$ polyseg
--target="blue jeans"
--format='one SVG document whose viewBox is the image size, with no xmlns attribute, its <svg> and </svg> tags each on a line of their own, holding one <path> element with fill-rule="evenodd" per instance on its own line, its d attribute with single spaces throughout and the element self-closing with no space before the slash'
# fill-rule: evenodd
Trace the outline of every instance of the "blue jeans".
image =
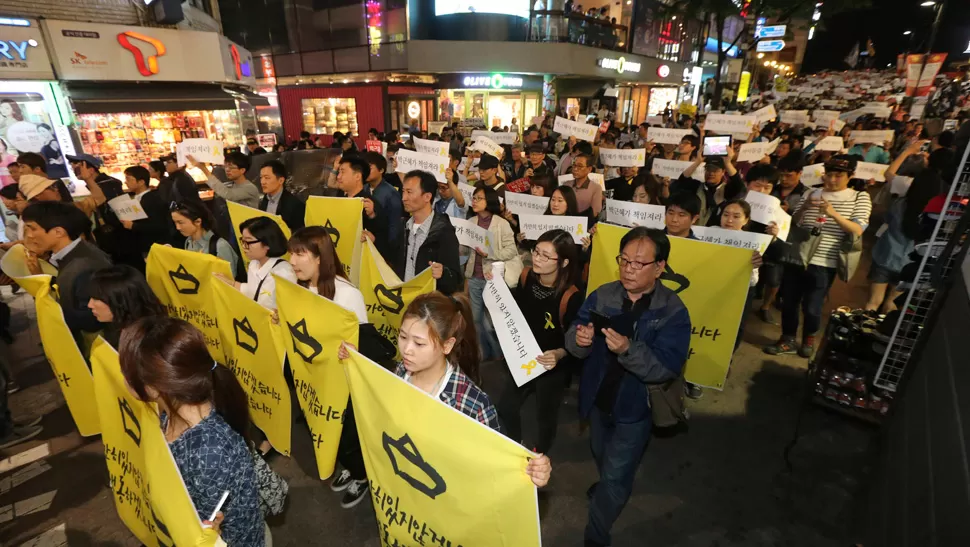
<svg viewBox="0 0 970 547">
<path fill-rule="evenodd" d="M 803 312 L 805 321 L 803 331 L 803 337 L 816 335 L 821 327 L 824 301 L 836 275 L 836 269 L 814 265 L 810 265 L 806 268 L 796 265 L 786 264 L 781 290 L 782 302 L 782 333 L 783 337 L 794 340 L 797 334 L 800 319 L 799 312 Z"/>
<path fill-rule="evenodd" d="M 483 294 L 487 280 L 483 278 L 468 278 L 468 284 L 469 294 L 472 311 L 482 355 L 482 360 L 500 359 L 503 355 L 492 323 L 483 299 Z"/>
<path fill-rule="evenodd" d="M 585 531 L 585 540 L 602 546 L 610 545 L 610 530 L 631 495 L 636 472 L 651 436 L 652 421 L 648 419 L 632 423 L 617 423 L 608 415 L 594 407 L 590 415 L 591 447 L 600 478 L 590 501 L 588 521 Z"/>
</svg>

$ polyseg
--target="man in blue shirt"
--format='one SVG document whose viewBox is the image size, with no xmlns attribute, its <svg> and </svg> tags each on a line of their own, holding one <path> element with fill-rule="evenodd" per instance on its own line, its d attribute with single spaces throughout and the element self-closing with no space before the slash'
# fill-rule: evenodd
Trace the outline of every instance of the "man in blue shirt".
<svg viewBox="0 0 970 547">
<path fill-rule="evenodd" d="M 862 143 L 850 147 L 847 153 L 850 155 L 857 155 L 863 158 L 863 161 L 870 163 L 889 164 L 891 160 L 890 155 L 884 148 L 872 143 Z"/>
<path fill-rule="evenodd" d="M 366 152 L 363 156 L 364 160 L 369 164 L 370 170 L 366 178 L 366 182 L 370 189 L 371 196 L 378 204 L 379 210 L 388 217 L 387 222 L 387 245 L 381 245 L 388 249 L 399 244 L 402 233 L 400 220 L 403 216 L 403 209 L 401 195 L 397 189 L 384 179 L 387 168 L 387 161 L 382 154 L 375 152 Z"/>
</svg>

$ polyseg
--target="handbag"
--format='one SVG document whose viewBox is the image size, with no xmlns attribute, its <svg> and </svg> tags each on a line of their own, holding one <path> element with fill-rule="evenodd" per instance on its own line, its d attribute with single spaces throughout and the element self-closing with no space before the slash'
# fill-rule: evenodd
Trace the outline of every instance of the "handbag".
<svg viewBox="0 0 970 547">
<path fill-rule="evenodd" d="M 251 447 L 250 451 L 252 455 L 259 497 L 260 510 L 264 518 L 270 515 L 277 515 L 283 512 L 288 491 L 288 483 L 270 467 L 256 449 Z"/>
<path fill-rule="evenodd" d="M 653 425 L 659 428 L 663 428 L 675 426 L 680 423 L 686 423 L 688 420 L 684 405 L 684 378 L 683 373 L 676 378 L 665 383 L 653 384 L 647 384 L 648 393 Z"/>
</svg>

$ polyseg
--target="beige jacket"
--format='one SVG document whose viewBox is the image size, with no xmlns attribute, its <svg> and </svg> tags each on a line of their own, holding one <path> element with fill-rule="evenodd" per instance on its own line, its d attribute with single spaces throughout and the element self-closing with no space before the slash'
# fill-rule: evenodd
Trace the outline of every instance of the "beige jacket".
<svg viewBox="0 0 970 547">
<path fill-rule="evenodd" d="M 504 278 L 510 287 L 517 286 L 523 266 L 518 250 L 513 230 L 506 219 L 498 215 L 493 215 L 488 231 L 494 235 L 493 245 L 496 255 L 483 258 L 483 272 L 490 273 L 492 264 L 497 261 L 505 262 L 506 266 Z M 465 279 L 473 278 L 476 251 L 462 245 L 461 251 L 463 255 L 469 257 L 465 267 Z"/>
</svg>

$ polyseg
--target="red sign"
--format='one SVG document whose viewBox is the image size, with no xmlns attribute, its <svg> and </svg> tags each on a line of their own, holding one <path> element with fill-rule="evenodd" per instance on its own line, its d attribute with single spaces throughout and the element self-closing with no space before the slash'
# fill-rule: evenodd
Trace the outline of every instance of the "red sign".
<svg viewBox="0 0 970 547">
<path fill-rule="evenodd" d="M 164 44 L 158 40 L 137 32 L 131 31 L 126 31 L 117 35 L 117 40 L 121 46 L 131 52 L 134 57 L 139 73 L 144 76 L 149 77 L 159 72 L 158 62 L 157 58 L 164 55 L 166 51 Z M 148 56 L 147 61 L 141 50 L 130 42 L 129 38 L 132 38 L 143 41 L 153 46 L 157 53 Z"/>
<path fill-rule="evenodd" d="M 916 96 L 928 96 L 934 85 L 934 81 L 947 57 L 947 53 L 937 53 L 929 55 L 923 68 L 917 85 Z"/>
<path fill-rule="evenodd" d="M 381 141 L 375 140 L 367 140 L 365 144 L 366 144 L 366 151 L 371 152 L 383 153 L 383 146 Z"/>
<path fill-rule="evenodd" d="M 911 54 L 906 56 L 906 87 L 905 92 L 907 96 L 914 96 L 919 82 L 925 56 L 918 54 Z"/>
</svg>

